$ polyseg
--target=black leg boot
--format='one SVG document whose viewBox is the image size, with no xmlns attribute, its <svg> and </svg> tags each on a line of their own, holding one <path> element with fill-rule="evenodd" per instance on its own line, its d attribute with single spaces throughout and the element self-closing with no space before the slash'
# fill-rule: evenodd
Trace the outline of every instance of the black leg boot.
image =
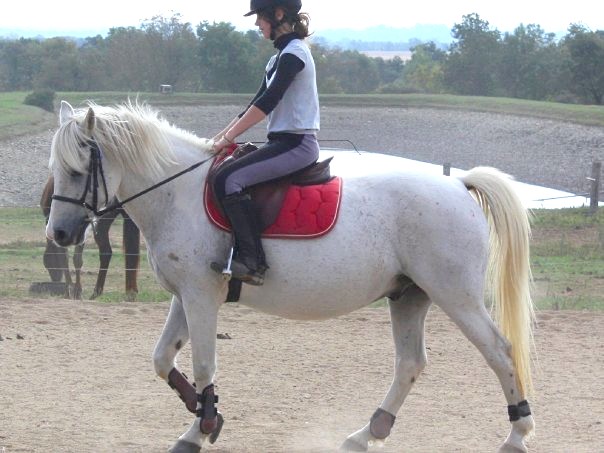
<svg viewBox="0 0 604 453">
<path fill-rule="evenodd" d="M 248 193 L 239 193 L 228 196 L 222 200 L 223 209 L 231 224 L 235 238 L 235 246 L 236 252 L 231 264 L 232 277 L 249 284 L 259 286 L 263 284 L 264 278 L 264 273 L 267 268 L 264 257 L 264 253 L 261 242 L 261 229 L 257 212 Z"/>
</svg>

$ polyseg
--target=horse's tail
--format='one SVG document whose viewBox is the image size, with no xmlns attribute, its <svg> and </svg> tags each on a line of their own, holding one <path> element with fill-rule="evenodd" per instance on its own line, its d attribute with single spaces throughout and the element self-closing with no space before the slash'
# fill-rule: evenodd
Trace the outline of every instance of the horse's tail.
<svg viewBox="0 0 604 453">
<path fill-rule="evenodd" d="M 532 392 L 531 365 L 531 349 L 533 342 L 532 331 L 534 319 L 534 309 L 530 294 L 531 275 L 529 245 L 531 235 L 529 213 L 524 207 L 512 185 L 508 176 L 493 168 L 477 167 L 460 179 L 473 194 L 487 217 L 490 227 L 490 247 L 487 285 L 492 296 L 494 317 L 503 334 L 511 344 L 511 355 L 517 374 L 516 378 L 521 392 L 525 396 Z"/>
</svg>

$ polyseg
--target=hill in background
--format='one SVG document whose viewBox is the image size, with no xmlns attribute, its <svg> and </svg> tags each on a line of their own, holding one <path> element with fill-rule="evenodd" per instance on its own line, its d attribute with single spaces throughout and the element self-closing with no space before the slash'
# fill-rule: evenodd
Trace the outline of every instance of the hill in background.
<svg viewBox="0 0 604 453">
<path fill-rule="evenodd" d="M 385 26 L 376 26 L 363 29 L 336 29 L 315 31 L 312 38 L 318 42 L 348 50 L 371 51 L 400 51 L 407 50 L 411 47 L 418 44 L 432 41 L 441 47 L 446 48 L 452 41 L 451 28 L 445 25 L 418 25 L 408 28 L 397 28 Z"/>
</svg>

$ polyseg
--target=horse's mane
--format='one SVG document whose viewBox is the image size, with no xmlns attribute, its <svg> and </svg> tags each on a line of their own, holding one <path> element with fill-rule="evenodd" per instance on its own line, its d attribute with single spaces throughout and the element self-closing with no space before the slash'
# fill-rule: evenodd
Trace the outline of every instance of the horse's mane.
<svg viewBox="0 0 604 453">
<path fill-rule="evenodd" d="M 161 175 L 163 167 L 175 164 L 175 157 L 170 145 L 171 139 L 180 139 L 188 142 L 205 153 L 210 153 L 212 141 L 201 138 L 170 124 L 149 106 L 128 102 L 124 104 L 111 107 L 88 103 L 95 113 L 95 124 L 90 137 L 83 123 L 89 108 L 77 109 L 72 119 L 62 124 L 53 137 L 51 149 L 50 167 L 58 166 L 66 171 L 87 172 L 82 145 L 90 139 L 94 139 L 104 154 L 114 159 L 127 171 L 139 174 Z"/>
</svg>

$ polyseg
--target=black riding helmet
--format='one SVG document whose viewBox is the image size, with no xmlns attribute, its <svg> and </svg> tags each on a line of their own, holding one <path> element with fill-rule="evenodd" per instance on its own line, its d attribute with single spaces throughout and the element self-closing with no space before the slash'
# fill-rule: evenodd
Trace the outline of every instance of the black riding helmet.
<svg viewBox="0 0 604 453">
<path fill-rule="evenodd" d="M 251 0 L 250 5 L 250 11 L 243 16 L 249 16 L 257 13 L 263 10 L 270 8 L 282 7 L 291 12 L 297 14 L 300 10 L 302 6 L 301 0 Z"/>
</svg>

